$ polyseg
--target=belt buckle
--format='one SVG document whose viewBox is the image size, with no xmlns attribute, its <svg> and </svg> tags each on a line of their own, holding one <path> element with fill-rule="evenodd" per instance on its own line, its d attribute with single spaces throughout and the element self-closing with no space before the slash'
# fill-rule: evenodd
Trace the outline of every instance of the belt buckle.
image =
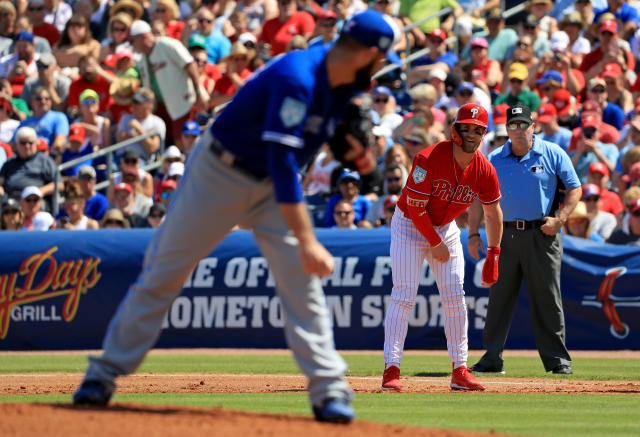
<svg viewBox="0 0 640 437">
<path fill-rule="evenodd" d="M 525 228 L 526 222 L 523 220 L 516 220 L 516 229 L 521 231 L 525 230 Z"/>
</svg>

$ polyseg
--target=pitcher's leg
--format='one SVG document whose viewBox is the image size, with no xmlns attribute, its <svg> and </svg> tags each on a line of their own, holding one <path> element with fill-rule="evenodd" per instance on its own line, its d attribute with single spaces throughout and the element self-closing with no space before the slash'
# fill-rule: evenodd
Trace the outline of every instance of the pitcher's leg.
<svg viewBox="0 0 640 437">
<path fill-rule="evenodd" d="M 393 286 L 390 303 L 386 311 L 385 324 L 384 360 L 387 366 L 392 365 L 399 367 L 403 355 L 404 345 L 407 333 L 409 316 L 414 306 L 424 261 L 424 256 L 427 245 L 426 241 L 413 224 L 410 219 L 404 217 L 397 209 L 392 221 L 391 230 L 392 235 L 390 249 Z"/>
<path fill-rule="evenodd" d="M 262 252 L 267 259 L 275 280 L 277 290 L 285 317 L 285 337 L 301 370 L 309 378 L 309 393 L 312 405 L 319 405 L 328 398 L 335 398 L 350 401 L 354 395 L 344 377 L 348 366 L 336 351 L 331 323 L 324 293 L 319 279 L 305 273 L 299 257 L 297 240 L 291 235 L 275 201 L 270 198 L 253 225 L 254 234 Z"/>
</svg>

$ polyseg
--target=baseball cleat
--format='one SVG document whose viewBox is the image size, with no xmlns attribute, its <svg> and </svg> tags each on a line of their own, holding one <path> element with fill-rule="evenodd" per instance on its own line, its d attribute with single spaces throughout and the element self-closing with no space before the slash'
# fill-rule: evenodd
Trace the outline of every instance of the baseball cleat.
<svg viewBox="0 0 640 437">
<path fill-rule="evenodd" d="M 400 369 L 396 366 L 391 366 L 385 370 L 383 374 L 382 390 L 387 390 L 402 391 L 403 387 L 399 379 L 400 375 Z"/>
<path fill-rule="evenodd" d="M 502 365 L 498 366 L 488 366 L 484 365 L 477 363 L 468 369 L 471 373 L 476 374 L 499 374 L 503 375 L 506 373 Z"/>
<path fill-rule="evenodd" d="M 78 390 L 73 394 L 73 404 L 78 405 L 82 405 L 105 406 L 109 401 L 112 395 L 112 390 L 103 382 L 95 380 L 88 380 L 83 382 Z"/>
<path fill-rule="evenodd" d="M 568 365 L 561 364 L 551 370 L 553 374 L 563 374 L 568 375 L 573 374 L 571 367 Z"/>
<path fill-rule="evenodd" d="M 340 424 L 348 424 L 354 419 L 355 413 L 351 406 L 349 401 L 345 399 L 333 398 L 328 398 L 319 406 L 313 405 L 313 412 L 316 420 L 322 422 L 326 422 Z"/>
<path fill-rule="evenodd" d="M 452 373 L 452 377 L 450 387 L 454 390 L 463 390 L 478 391 L 485 390 L 485 387 L 477 381 L 466 366 L 461 366 L 460 368 L 454 369 Z"/>
</svg>

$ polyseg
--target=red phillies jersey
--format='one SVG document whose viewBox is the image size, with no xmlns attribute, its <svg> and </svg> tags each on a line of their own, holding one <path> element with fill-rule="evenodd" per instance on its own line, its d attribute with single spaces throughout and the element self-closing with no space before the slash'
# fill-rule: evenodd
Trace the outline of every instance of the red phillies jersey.
<svg viewBox="0 0 640 437">
<path fill-rule="evenodd" d="M 477 196 L 483 204 L 490 204 L 499 201 L 501 197 L 498 180 L 495 169 L 485 156 L 476 151 L 470 164 L 463 170 L 453 158 L 453 142 L 449 140 L 438 143 L 421 151 L 414 159 L 412 169 L 397 205 L 404 213 L 408 214 L 407 203 L 415 199 L 428 201 L 426 209 L 430 219 L 434 226 L 439 226 L 449 223 L 466 210 Z"/>
</svg>

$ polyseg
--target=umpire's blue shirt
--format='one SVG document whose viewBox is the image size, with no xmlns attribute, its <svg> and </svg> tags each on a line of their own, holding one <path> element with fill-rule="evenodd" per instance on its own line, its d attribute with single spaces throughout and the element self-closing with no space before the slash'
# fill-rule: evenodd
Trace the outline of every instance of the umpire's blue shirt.
<svg viewBox="0 0 640 437">
<path fill-rule="evenodd" d="M 302 189 L 298 174 L 299 168 L 309 160 L 333 132 L 344 111 L 349 100 L 357 91 L 351 86 L 342 86 L 332 89 L 328 81 L 326 65 L 327 47 L 318 47 L 303 51 L 295 51 L 282 57 L 254 75 L 241 89 L 212 125 L 211 132 L 229 151 L 242 160 L 259 175 L 270 176 L 273 181 L 277 202 L 296 203 L 302 201 Z"/>
<path fill-rule="evenodd" d="M 537 220 L 549 215 L 554 198 L 559 178 L 567 189 L 573 189 L 581 186 L 580 182 L 569 157 L 560 146 L 543 140 L 534 134 L 533 145 L 526 155 L 520 159 L 511 152 L 511 141 L 489 154 L 489 160 L 495 167 L 499 181 L 502 198 L 500 203 L 504 221 L 525 220 Z"/>
</svg>

